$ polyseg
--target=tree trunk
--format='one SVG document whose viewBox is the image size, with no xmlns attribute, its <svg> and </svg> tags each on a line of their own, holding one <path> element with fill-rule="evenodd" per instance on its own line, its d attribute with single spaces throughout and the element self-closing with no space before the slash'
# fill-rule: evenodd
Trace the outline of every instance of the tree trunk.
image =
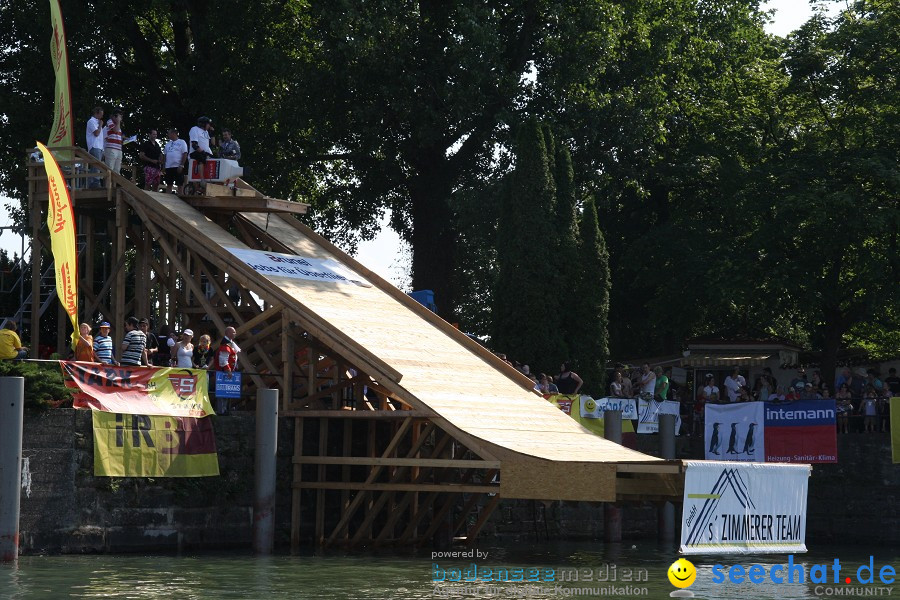
<svg viewBox="0 0 900 600">
<path fill-rule="evenodd" d="M 830 314 L 826 313 L 825 323 L 823 326 L 823 335 L 822 358 L 820 362 L 820 374 L 823 380 L 829 387 L 829 389 L 836 391 L 834 388 L 836 377 L 835 371 L 837 364 L 837 355 L 840 349 L 844 332 L 843 321 L 839 315 L 832 313 Z"/>
<path fill-rule="evenodd" d="M 456 242 L 450 200 L 452 185 L 443 167 L 444 161 L 435 161 L 436 168 L 423 169 L 410 183 L 409 188 L 411 200 L 412 234 L 412 290 L 431 289 L 434 293 L 438 314 L 449 321 L 453 321 L 456 305 L 455 288 L 453 281 Z"/>
</svg>

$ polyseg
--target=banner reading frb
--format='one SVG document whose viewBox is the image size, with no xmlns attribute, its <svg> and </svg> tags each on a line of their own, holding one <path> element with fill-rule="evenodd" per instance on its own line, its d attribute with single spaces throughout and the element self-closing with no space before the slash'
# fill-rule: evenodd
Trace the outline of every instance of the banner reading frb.
<svg viewBox="0 0 900 600">
<path fill-rule="evenodd" d="M 94 475 L 99 476 L 134 477 L 186 477 L 217 476 L 219 472 L 214 431 L 210 420 L 183 417 L 124 414 L 93 411 L 94 453 Z"/>
<path fill-rule="evenodd" d="M 66 385 L 78 389 L 73 398 L 74 408 L 134 414 L 192 417 L 204 417 L 214 413 L 208 396 L 207 374 L 206 370 L 170 368 L 133 367 L 60 361 Z"/>
</svg>

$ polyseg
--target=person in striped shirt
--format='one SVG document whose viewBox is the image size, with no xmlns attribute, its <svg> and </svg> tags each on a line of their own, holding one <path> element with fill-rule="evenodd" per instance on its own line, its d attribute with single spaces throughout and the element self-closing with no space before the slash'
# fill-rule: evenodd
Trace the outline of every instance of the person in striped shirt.
<svg viewBox="0 0 900 600">
<path fill-rule="evenodd" d="M 113 352 L 113 343 L 112 339 L 109 335 L 110 331 L 110 324 L 107 322 L 102 322 L 99 327 L 99 334 L 93 338 L 93 348 L 99 362 L 106 364 L 115 364 Z"/>
<path fill-rule="evenodd" d="M 104 157 L 104 162 L 114 173 L 119 174 L 122 162 L 122 149 L 124 137 L 122 129 L 122 111 L 117 109 L 113 112 L 105 130 Z"/>
<path fill-rule="evenodd" d="M 130 366 L 139 366 L 146 363 L 146 336 L 139 328 L 139 320 L 135 317 L 131 316 L 126 319 L 125 323 L 126 333 L 121 345 L 121 355 L 120 364 Z"/>
</svg>

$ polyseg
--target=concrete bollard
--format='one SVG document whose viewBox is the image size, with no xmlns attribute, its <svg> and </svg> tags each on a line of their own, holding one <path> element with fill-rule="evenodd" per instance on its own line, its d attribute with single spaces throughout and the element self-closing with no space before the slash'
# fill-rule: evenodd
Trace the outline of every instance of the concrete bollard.
<svg viewBox="0 0 900 600">
<path fill-rule="evenodd" d="M 253 524 L 253 551 L 259 555 L 267 555 L 272 553 L 274 545 L 274 518 L 276 483 L 278 408 L 279 392 L 275 389 L 260 389 L 257 395 L 256 424 L 255 477 Z"/>
<path fill-rule="evenodd" d="M 604 540 L 607 542 L 622 542 L 622 509 L 612 503 L 606 503 L 604 506 Z M 622 411 L 608 410 L 604 412 L 604 438 L 621 445 L 622 441 Z"/>
<path fill-rule="evenodd" d="M 676 449 L 675 440 L 676 415 L 662 414 L 659 417 L 659 431 L 658 435 L 660 446 L 660 458 L 671 460 L 675 459 Z M 665 542 L 675 542 L 675 506 L 670 502 L 664 502 L 659 509 L 659 540 Z"/>
<path fill-rule="evenodd" d="M 19 523 L 24 405 L 24 377 L 0 377 L 0 562 L 17 562 L 19 542 Z"/>
</svg>

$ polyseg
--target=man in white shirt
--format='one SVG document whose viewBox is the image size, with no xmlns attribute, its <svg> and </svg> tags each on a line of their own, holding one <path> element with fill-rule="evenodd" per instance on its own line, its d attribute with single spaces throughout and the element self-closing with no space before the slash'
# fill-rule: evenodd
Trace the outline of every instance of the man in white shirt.
<svg viewBox="0 0 900 600">
<path fill-rule="evenodd" d="M 216 140 L 210 137 L 210 132 L 214 132 L 211 119 L 205 116 L 199 118 L 196 126 L 192 127 L 189 133 L 191 152 L 201 152 L 208 156 L 212 156 L 211 145 L 211 139 L 213 144 Z M 202 162 L 205 162 L 205 155 L 204 158 Z"/>
<path fill-rule="evenodd" d="M 91 156 L 102 162 L 105 137 L 103 118 L 104 112 L 102 106 L 96 106 L 92 112 L 92 117 L 88 120 L 86 128 L 86 148 Z M 91 178 L 89 181 L 89 187 L 96 188 L 100 186 L 100 178 Z M 92 166 L 89 171 L 96 174 L 100 170 Z"/>
<path fill-rule="evenodd" d="M 725 378 L 724 383 L 728 395 L 729 401 L 733 403 L 737 401 L 741 388 L 746 386 L 746 380 L 739 372 L 739 367 L 734 367 L 732 374 Z"/>
<path fill-rule="evenodd" d="M 656 375 L 650 368 L 649 363 L 645 363 L 642 365 L 641 386 L 641 394 L 649 394 L 651 398 L 655 394 L 656 380 Z"/>
<path fill-rule="evenodd" d="M 715 383 L 715 376 L 711 373 L 706 374 L 706 384 L 703 389 L 704 395 L 708 402 L 713 403 L 718 403 L 719 399 L 720 390 Z"/>
<path fill-rule="evenodd" d="M 165 170 L 163 179 L 166 186 L 166 193 L 171 193 L 173 182 L 177 187 L 177 192 L 180 196 L 183 192 L 184 178 L 184 167 L 187 157 L 188 151 L 186 142 L 178 137 L 178 130 L 175 128 L 170 128 L 168 132 L 168 141 L 164 148 L 164 154 L 165 158 L 164 163 Z"/>
</svg>

